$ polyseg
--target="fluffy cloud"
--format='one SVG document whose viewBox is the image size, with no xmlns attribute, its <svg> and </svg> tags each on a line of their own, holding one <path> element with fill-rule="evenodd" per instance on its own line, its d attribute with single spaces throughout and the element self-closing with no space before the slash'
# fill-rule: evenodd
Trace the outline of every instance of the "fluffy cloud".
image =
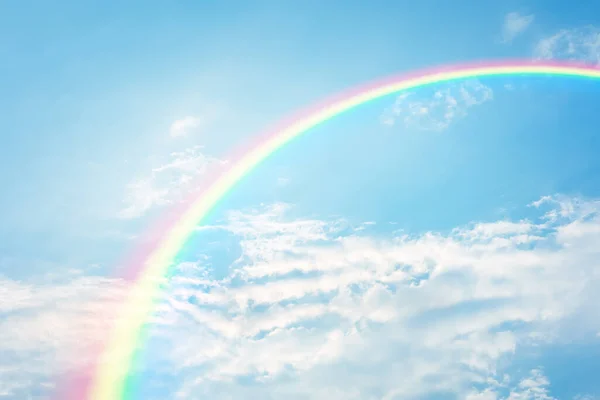
<svg viewBox="0 0 600 400">
<path fill-rule="evenodd" d="M 201 236 L 225 232 L 238 238 L 240 252 L 231 265 L 221 265 L 212 270 L 205 257 L 179 264 L 154 315 L 147 360 L 154 373 L 159 366 L 180 383 L 171 391 L 181 398 L 207 398 L 376 399 L 422 398 L 435 393 L 452 393 L 464 399 L 552 399 L 548 380 L 538 368 L 525 375 L 507 375 L 503 367 L 517 356 L 520 348 L 553 341 L 574 331 L 594 337 L 600 329 L 596 289 L 600 276 L 600 201 L 552 196 L 533 203 L 529 209 L 537 214 L 529 220 L 474 222 L 445 234 L 432 232 L 415 236 L 400 234 L 391 237 L 378 235 L 377 224 L 353 225 L 344 220 L 296 219 L 288 217 L 290 205 L 278 204 L 248 212 L 232 212 L 224 224 L 199 230 Z M 52 373 L 76 368 L 87 361 L 83 357 L 100 338 L 127 288 L 119 280 L 75 275 L 60 282 L 17 282 L 5 279 L 0 282 L 0 348 L 0 391 L 19 397 L 52 383 Z M 582 309 L 587 310 L 582 322 L 575 319 Z M 165 398 L 165 392 L 156 393 L 156 398 Z M 561 329 L 568 318 L 569 330 Z"/>
<path fill-rule="evenodd" d="M 158 330 L 171 342 L 168 362 L 180 367 L 184 382 L 179 392 L 181 398 L 224 398 L 248 395 L 257 398 L 418 398 L 436 392 L 451 392 L 469 398 L 551 399 L 547 381 L 538 369 L 529 377 L 504 377 L 497 365 L 515 356 L 516 348 L 551 340 L 560 331 L 561 321 L 599 299 L 585 294 L 599 282 L 600 203 L 552 196 L 531 205 L 542 214 L 534 221 L 499 221 L 459 227 L 448 235 L 429 233 L 418 237 L 404 236 L 384 238 L 358 231 L 345 221 L 295 220 L 286 219 L 287 206 L 279 204 L 260 212 L 232 214 L 228 224 L 222 227 L 241 237 L 241 255 L 224 278 L 213 280 L 201 264 L 185 264 L 171 283 L 172 288 L 159 313 L 168 324 Z M 491 380 L 505 383 L 480 391 L 471 391 L 472 384 L 485 385 Z M 581 322 L 580 331 L 597 332 L 599 323 Z"/>
<path fill-rule="evenodd" d="M 493 98 L 492 89 L 475 80 L 471 80 L 463 83 L 450 85 L 443 89 L 437 90 L 429 98 L 417 98 L 415 93 L 409 92 L 399 95 L 392 106 L 384 111 L 380 119 L 384 125 L 393 126 L 399 121 L 408 127 L 422 130 L 441 131 L 449 127 L 453 122 L 466 116 L 470 108 L 486 102 Z"/>
<path fill-rule="evenodd" d="M 568 29 L 563 29 L 554 34 L 539 41 L 534 52 L 534 56 L 539 59 L 562 59 L 574 61 L 580 61 L 595 64 L 600 64 L 600 28 L 592 26 L 587 26 L 582 28 Z"/>
<path fill-rule="evenodd" d="M 191 131 L 200 127 L 203 121 L 200 118 L 192 116 L 186 116 L 186 117 L 176 120 L 170 125 L 169 133 L 171 137 L 178 137 L 187 136 Z"/>
<path fill-rule="evenodd" d="M 587 394 L 579 394 L 574 397 L 574 400 L 597 400 L 598 398 L 599 397 Z"/>
<path fill-rule="evenodd" d="M 541 370 L 537 369 L 531 370 L 530 376 L 524 379 L 519 383 L 518 387 L 511 391 L 507 400 L 556 400 L 554 397 L 550 396 L 548 388 L 550 383 Z"/>
<path fill-rule="evenodd" d="M 502 41 L 506 43 L 510 42 L 519 35 L 523 33 L 530 25 L 534 19 L 534 15 L 522 15 L 517 12 L 509 12 L 505 17 L 502 29 Z"/>
<path fill-rule="evenodd" d="M 549 394 L 549 381 L 540 369 L 534 369 L 530 371 L 528 376 L 523 378 L 520 382 L 511 386 L 506 376 L 503 382 L 492 381 L 490 387 L 480 391 L 474 390 L 465 397 L 469 400 L 557 400 Z M 500 392 L 506 392 L 506 395 L 501 394 Z"/>
<path fill-rule="evenodd" d="M 78 370 L 94 361 L 91 357 L 97 353 L 93 350 L 105 339 L 107 326 L 114 317 L 113 312 L 123 300 L 126 286 L 123 281 L 101 277 L 87 277 L 74 273 L 66 273 L 64 278 L 58 281 L 54 278 L 45 277 L 36 281 L 20 282 L 0 277 L 0 398 L 37 398 L 36 393 L 48 393 L 55 385 L 55 379 L 68 372 Z"/>
<path fill-rule="evenodd" d="M 192 184 L 197 183 L 197 179 L 209 171 L 225 164 L 222 160 L 203 154 L 201 146 L 194 146 L 183 151 L 171 153 L 166 163 L 153 169 L 148 176 L 136 180 L 128 185 L 124 201 L 125 205 L 118 215 L 122 218 L 127 219 L 140 217 L 154 207 L 173 203 L 181 200 L 183 196 L 193 190 Z"/>
</svg>

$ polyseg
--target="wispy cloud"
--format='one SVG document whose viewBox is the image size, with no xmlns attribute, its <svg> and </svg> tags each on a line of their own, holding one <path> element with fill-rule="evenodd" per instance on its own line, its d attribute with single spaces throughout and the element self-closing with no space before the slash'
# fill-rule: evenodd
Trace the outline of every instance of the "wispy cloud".
<svg viewBox="0 0 600 400">
<path fill-rule="evenodd" d="M 201 127 L 203 121 L 201 118 L 193 116 L 187 116 L 180 119 L 174 121 L 170 126 L 169 133 L 171 137 L 181 137 L 186 136 L 192 131 Z"/>
<path fill-rule="evenodd" d="M 194 189 L 191 185 L 200 177 L 213 168 L 217 168 L 226 162 L 204 154 L 200 145 L 178 152 L 171 153 L 165 163 L 152 169 L 148 175 L 134 181 L 127 186 L 124 202 L 125 206 L 119 213 L 120 218 L 128 219 L 140 217 L 153 208 L 180 201 L 182 196 Z"/>
<path fill-rule="evenodd" d="M 156 188 L 153 178 L 144 178 L 128 184 L 126 196 L 124 201 L 126 205 L 119 213 L 119 218 L 128 219 L 139 217 L 141 216 L 153 207 L 163 205 L 169 203 L 166 199 L 169 192 L 167 188 Z"/>
<path fill-rule="evenodd" d="M 518 387 L 512 390 L 507 400 L 555 400 L 557 399 L 550 395 L 548 387 L 550 383 L 542 371 L 538 369 L 535 369 L 530 372 L 530 376 L 524 379 L 519 383 Z"/>
<path fill-rule="evenodd" d="M 39 393 L 46 394 L 65 373 L 79 370 L 92 361 L 96 353 L 94 349 L 106 338 L 108 326 L 115 316 L 114 312 L 122 302 L 126 291 L 126 285 L 120 280 L 101 277 L 92 277 L 69 273 L 64 273 L 60 282 L 53 278 L 45 278 L 24 282 L 20 282 L 0 277 L 0 371 L 0 397 L 17 398 L 37 398 Z"/>
<path fill-rule="evenodd" d="M 492 380 L 490 386 L 482 390 L 474 390 L 466 396 L 467 400 L 556 400 L 556 398 L 550 395 L 549 385 L 551 384 L 541 369 L 532 369 L 529 374 L 516 384 L 511 385 L 506 379 L 502 382 Z"/>
<path fill-rule="evenodd" d="M 385 110 L 379 119 L 385 125 L 392 126 L 400 122 L 406 127 L 432 131 L 441 131 L 446 129 L 454 122 L 466 116 L 469 109 L 493 99 L 493 90 L 474 79 L 460 84 L 454 85 L 435 91 L 433 95 L 425 98 L 418 97 L 416 93 L 409 92 L 399 95 L 392 106 Z"/>
<path fill-rule="evenodd" d="M 207 268 L 204 259 L 177 265 L 152 319 L 151 340 L 159 339 L 146 355 L 151 365 L 165 367 L 182 382 L 177 390 L 180 398 L 262 398 L 294 396 L 322 399 L 413 398 L 444 390 L 468 399 L 552 399 L 548 380 L 538 368 L 526 376 L 504 377 L 500 362 L 526 346 L 549 342 L 572 331 L 587 332 L 593 337 L 600 329 L 597 307 L 588 307 L 600 301 L 594 287 L 600 278 L 600 201 L 549 195 L 532 204 L 531 210 L 539 214 L 530 220 L 474 222 L 444 234 L 433 232 L 415 236 L 381 237 L 341 219 L 327 220 L 289 217 L 291 205 L 277 204 L 255 210 L 232 212 L 223 225 L 212 228 L 238 237 L 241 255 L 218 274 Z M 12 356 L 0 360 L 0 390 L 21 396 L 50 383 L 52 374 L 82 365 L 91 345 L 101 339 L 107 322 L 128 288 L 119 280 L 73 275 L 60 281 L 18 282 L 6 279 L 0 280 L 0 351 Z M 588 305 L 585 321 L 576 321 L 572 317 Z M 567 331 L 559 329 L 567 317 L 570 325 Z"/>
<path fill-rule="evenodd" d="M 575 396 L 573 400 L 598 400 L 600 396 L 596 396 L 588 394 L 579 394 Z"/>
<path fill-rule="evenodd" d="M 534 15 L 524 15 L 517 12 L 510 12 L 505 16 L 503 25 L 502 30 L 502 40 L 504 43 L 508 43 L 514 40 L 518 36 L 522 34 L 531 24 L 534 20 Z"/>
<path fill-rule="evenodd" d="M 340 398 L 370 398 L 373 384 L 379 389 L 378 398 L 421 396 L 434 391 L 450 391 L 466 396 L 474 382 L 503 379 L 497 372 L 498 362 L 521 346 L 552 339 L 552 331 L 584 303 L 591 304 L 598 299 L 581 288 L 593 286 L 599 273 L 600 203 L 551 196 L 538 205 L 547 207 L 536 221 L 498 221 L 458 227 L 449 235 L 430 233 L 418 237 L 398 236 L 388 239 L 372 237 L 344 221 L 296 220 L 286 218 L 288 207 L 280 203 L 261 212 L 233 213 L 225 228 L 240 237 L 242 254 L 225 278 L 210 280 L 201 266 L 189 267 L 172 279 L 170 295 L 161 308 L 161 317 L 170 323 L 162 331 L 172 344 L 170 362 L 187 376 L 180 393 L 183 399 L 202 388 L 204 394 L 219 397 L 247 394 L 257 398 L 305 393 L 313 398 L 330 398 L 332 390 Z M 537 370 L 497 398 L 524 399 L 550 399 L 546 382 Z M 470 395 L 491 399 L 496 389 Z M 239 376 L 256 384 L 240 386 L 234 383 Z M 599 324 L 579 328 L 595 334 Z M 518 331 L 505 327 L 514 322 L 521 324 Z M 366 367 L 370 372 L 368 378 L 359 372 Z"/>
<path fill-rule="evenodd" d="M 600 64 L 600 28 L 593 26 L 585 26 L 585 27 L 569 29 L 563 29 L 554 34 L 539 41 L 534 50 L 534 57 L 540 59 L 562 59 L 574 61 L 578 61 L 595 64 Z"/>
</svg>

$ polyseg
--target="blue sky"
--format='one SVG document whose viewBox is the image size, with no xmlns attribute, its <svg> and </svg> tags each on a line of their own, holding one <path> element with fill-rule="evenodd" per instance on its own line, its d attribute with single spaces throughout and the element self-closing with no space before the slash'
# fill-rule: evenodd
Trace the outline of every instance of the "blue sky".
<svg viewBox="0 0 600 400">
<path fill-rule="evenodd" d="M 378 100 L 317 128 L 270 158 L 223 201 L 181 254 L 171 286 L 152 321 L 153 334 L 139 372 L 139 398 L 390 399 L 600 399 L 596 373 L 600 351 L 600 315 L 598 311 L 600 216 L 600 144 L 596 106 L 600 98 L 600 81 L 514 77 L 473 80 L 442 85 Z M 78 2 L 4 1 L 0 7 L 0 120 L 2 124 L 0 154 L 0 291 L 0 399 L 46 398 L 58 376 L 90 361 L 79 356 L 100 339 L 111 311 L 127 291 L 127 284 L 114 277 L 124 256 L 144 239 L 153 222 L 195 188 L 189 184 L 224 166 L 230 152 L 286 115 L 338 91 L 388 75 L 451 63 L 507 58 L 577 60 L 600 66 L 600 5 L 593 2 L 454 1 L 292 2 Z"/>
</svg>

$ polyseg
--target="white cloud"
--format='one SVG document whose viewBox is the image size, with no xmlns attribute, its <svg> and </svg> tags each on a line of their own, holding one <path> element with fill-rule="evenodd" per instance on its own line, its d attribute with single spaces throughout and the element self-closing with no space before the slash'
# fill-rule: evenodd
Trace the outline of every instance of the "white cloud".
<svg viewBox="0 0 600 400">
<path fill-rule="evenodd" d="M 160 206 L 169 203 L 166 199 L 169 192 L 168 188 L 157 188 L 152 178 L 145 178 L 131 183 L 127 185 L 127 191 L 125 201 L 126 207 L 119 212 L 119 218 L 129 219 L 139 217 L 141 216 L 154 206 Z"/>
<path fill-rule="evenodd" d="M 200 127 L 203 121 L 201 118 L 193 116 L 186 116 L 186 117 L 176 120 L 170 125 L 169 133 L 171 137 L 180 137 L 187 136 L 191 131 Z"/>
<path fill-rule="evenodd" d="M 495 381 L 487 388 L 481 391 L 474 390 L 465 397 L 469 400 L 557 400 L 551 396 L 549 388 L 550 382 L 540 369 L 534 369 L 529 372 L 529 375 L 525 377 L 519 382 L 510 386 L 506 379 L 501 383 Z M 500 394 L 501 389 L 508 392 L 506 397 Z"/>
<path fill-rule="evenodd" d="M 550 383 L 541 370 L 535 369 L 530 372 L 530 376 L 524 379 L 519 383 L 518 387 L 511 391 L 510 395 L 508 396 L 507 400 L 557 400 L 550 395 L 548 387 Z"/>
<path fill-rule="evenodd" d="M 597 297 L 586 297 L 584 288 L 593 288 L 600 276 L 600 249 L 596 248 L 600 235 L 600 203 L 552 196 L 536 204 L 549 207 L 537 221 L 502 221 L 473 224 L 455 229 L 450 235 L 431 233 L 417 237 L 401 236 L 386 239 L 359 234 L 345 221 L 291 220 L 285 217 L 289 207 L 279 204 L 258 213 L 232 212 L 229 224 L 223 227 L 241 237 L 242 254 L 225 278 L 199 284 L 189 282 L 195 271 L 187 266 L 185 276 L 173 278 L 171 295 L 160 312 L 177 330 L 162 330 L 172 343 L 170 361 L 175 366 L 186 365 L 181 373 L 187 378 L 180 391 L 181 397 L 205 396 L 223 398 L 244 394 L 257 398 L 292 396 L 296 398 L 412 398 L 436 391 L 451 391 L 462 397 L 487 399 L 504 398 L 494 386 L 482 392 L 470 389 L 471 385 L 499 378 L 498 364 L 523 346 L 552 338 L 557 327 L 585 304 L 595 304 Z M 550 399 L 545 378 L 537 369 L 510 390 L 509 399 Z M 248 377 L 258 383 L 253 386 L 235 384 L 237 377 Z M 594 335 L 600 323 L 586 327 Z M 522 326 L 517 330 L 510 329 L 512 322 Z"/>
<path fill-rule="evenodd" d="M 469 108 L 485 103 L 493 98 L 493 90 L 476 80 L 471 80 L 460 84 L 454 84 L 438 90 L 431 97 L 417 99 L 415 93 L 409 92 L 399 95 L 393 105 L 384 111 L 380 119 L 383 124 L 390 126 L 394 125 L 399 121 L 407 127 L 423 130 L 441 131 L 449 127 L 453 122 L 466 116 Z"/>
<path fill-rule="evenodd" d="M 201 146 L 195 146 L 182 151 L 171 153 L 167 162 L 153 169 L 148 176 L 136 180 L 127 186 L 126 195 L 124 200 L 125 206 L 119 213 L 120 218 L 128 219 L 140 217 L 154 207 L 161 206 L 179 201 L 195 188 L 194 184 L 198 184 L 198 179 L 209 171 L 225 164 L 226 162 L 204 154 Z"/>
<path fill-rule="evenodd" d="M 226 230 L 240 239 L 241 256 L 215 277 L 202 260 L 180 264 L 170 281 L 167 297 L 160 303 L 153 318 L 153 345 L 148 351 L 149 365 L 167 369 L 174 379 L 180 379 L 179 398 L 216 398 L 368 399 L 421 398 L 434 392 L 451 392 L 464 399 L 552 399 L 547 378 L 537 368 L 528 376 L 505 377 L 502 367 L 523 348 L 576 332 L 594 335 L 600 330 L 597 288 L 600 278 L 600 202 L 556 196 L 537 201 L 531 209 L 540 215 L 532 220 L 476 222 L 443 234 L 433 232 L 421 235 L 384 237 L 368 234 L 344 220 L 289 219 L 290 205 L 278 204 L 251 212 L 233 211 L 224 225 L 212 229 Z M 23 394 L 46 379 L 59 354 L 63 361 L 72 356 L 68 349 L 84 353 L 89 344 L 76 342 L 80 337 L 98 338 L 109 315 L 99 314 L 116 307 L 124 289 L 123 283 L 107 279 L 76 277 L 60 284 L 20 283 L 4 279 L 1 283 L 0 345 L 16 355 L 0 364 L 0 390 Z M 573 319 L 581 309 L 586 309 L 585 322 Z M 34 351 L 40 361 L 26 367 Z M 80 321 L 77 330 L 71 330 L 73 320 Z M 35 374 L 36 379 L 27 381 L 26 374 Z M 561 330 L 567 318 L 569 329 Z M 79 360 L 70 359 L 74 368 Z"/>
<path fill-rule="evenodd" d="M 530 25 L 534 19 L 534 15 L 523 15 L 517 12 L 509 12 L 505 17 L 502 29 L 502 41 L 505 43 L 511 42 L 513 40 L 519 35 L 523 33 Z"/>
<path fill-rule="evenodd" d="M 554 34 L 539 41 L 534 50 L 534 57 L 540 59 L 560 59 L 584 62 L 594 64 L 600 64 L 600 28 L 592 26 L 587 26 L 581 28 L 563 29 Z"/>
<path fill-rule="evenodd" d="M 126 286 L 121 280 L 99 277 L 87 277 L 66 273 L 66 279 L 59 281 L 47 277 L 38 281 L 20 282 L 0 277 L 0 397 L 7 396 L 11 398 L 33 398 L 34 394 L 52 388 L 59 377 L 67 372 L 80 370 L 94 361 L 95 349 L 106 338 L 107 328 L 114 316 L 114 312 L 122 302 Z"/>
</svg>

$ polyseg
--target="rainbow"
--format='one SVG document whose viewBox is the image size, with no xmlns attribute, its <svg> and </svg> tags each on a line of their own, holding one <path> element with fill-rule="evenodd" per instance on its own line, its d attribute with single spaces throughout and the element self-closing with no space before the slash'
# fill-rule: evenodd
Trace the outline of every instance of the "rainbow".
<svg viewBox="0 0 600 400">
<path fill-rule="evenodd" d="M 143 347 L 145 326 L 160 296 L 161 283 L 168 274 L 176 256 L 195 229 L 207 216 L 219 201 L 264 160 L 297 137 L 319 125 L 358 106 L 388 95 L 436 84 L 471 78 L 503 76 L 540 76 L 577 77 L 600 79 L 600 70 L 589 66 L 553 62 L 504 61 L 500 62 L 449 66 L 393 77 L 362 86 L 339 95 L 295 116 L 259 138 L 250 148 L 246 147 L 235 157 L 221 174 L 213 179 L 181 209 L 176 210 L 175 217 L 163 226 L 160 238 L 150 247 L 141 251 L 141 259 L 134 265 L 135 275 L 131 290 L 101 352 L 85 393 L 85 398 L 96 400 L 114 400 L 128 397 L 126 387 L 137 355 Z"/>
</svg>

